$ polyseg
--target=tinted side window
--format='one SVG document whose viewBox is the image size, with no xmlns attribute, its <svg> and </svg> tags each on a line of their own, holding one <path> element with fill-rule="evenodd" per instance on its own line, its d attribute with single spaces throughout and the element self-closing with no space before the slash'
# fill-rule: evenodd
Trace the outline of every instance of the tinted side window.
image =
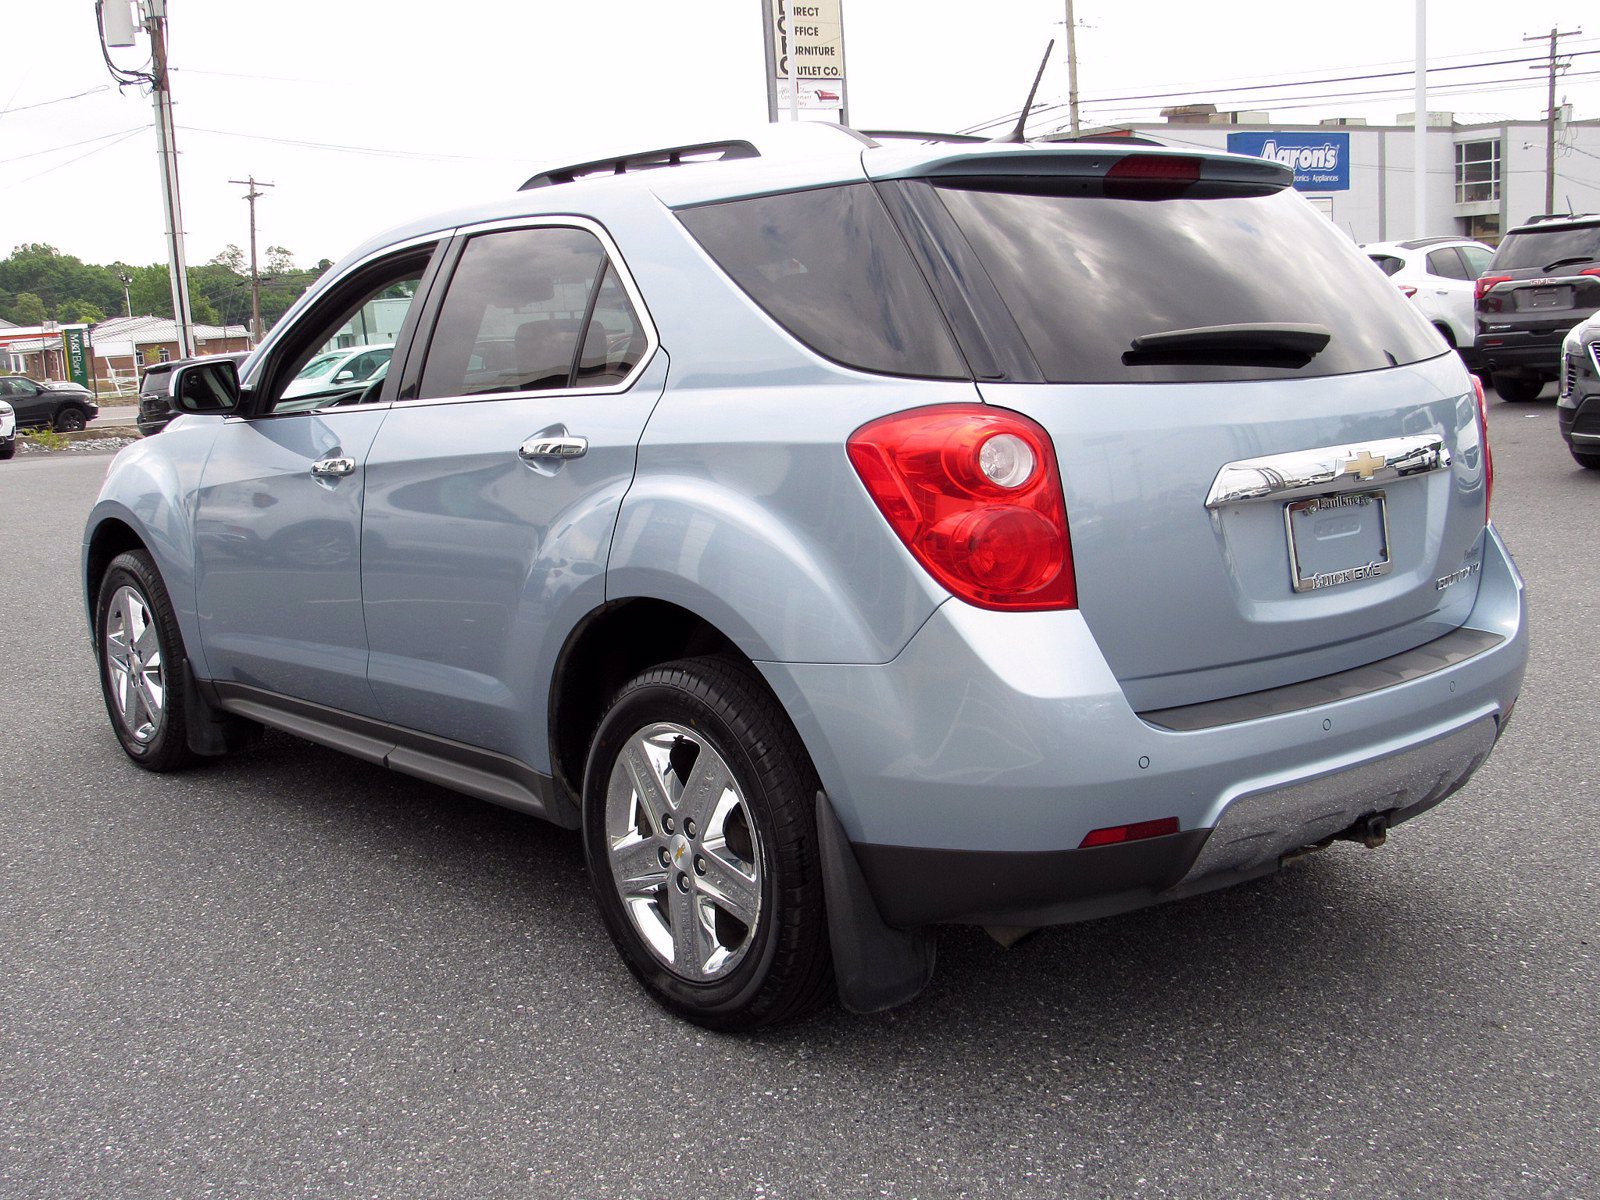
<svg viewBox="0 0 1600 1200">
<path fill-rule="evenodd" d="M 640 321 L 600 241 L 587 230 L 564 227 L 541 227 L 479 234 L 468 241 L 446 291 L 423 371 L 420 398 L 432 398 L 603 386 L 621 382 L 641 359 L 647 343 Z"/>
<path fill-rule="evenodd" d="M 780 325 L 822 356 L 868 371 L 917 377 L 970 378 L 927 286 L 872 186 L 856 184 L 717 203 L 681 211 L 678 217 L 725 272 Z"/>
<path fill-rule="evenodd" d="M 1426 255 L 1429 273 L 1442 277 L 1463 280 L 1471 278 L 1468 274 L 1465 266 L 1455 248 L 1451 247 L 1433 251 Z"/>
<path fill-rule="evenodd" d="M 1371 260 L 1387 275 L 1394 276 L 1405 264 L 1401 258 L 1391 255 L 1370 255 Z"/>
<path fill-rule="evenodd" d="M 1169 198 L 1132 199 L 1076 194 L 1055 183 L 1002 180 L 984 188 L 938 184 L 936 191 L 995 283 L 1048 382 L 1201 381 L 1321 376 L 1378 369 L 1434 357 L 1440 348 L 1427 323 L 1392 283 L 1372 271 L 1364 257 L 1329 221 L 1289 190 L 1253 195 L 1187 193 Z M 1327 346 L 1301 367 L 1257 362 L 1127 360 L 1133 338 L 1220 325 L 1307 323 L 1325 326 L 1332 336 Z"/>
</svg>

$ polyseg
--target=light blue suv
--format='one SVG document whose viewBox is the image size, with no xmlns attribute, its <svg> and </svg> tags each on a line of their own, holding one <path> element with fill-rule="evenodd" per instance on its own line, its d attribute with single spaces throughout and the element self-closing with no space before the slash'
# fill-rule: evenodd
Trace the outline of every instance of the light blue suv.
<svg viewBox="0 0 1600 1200">
<path fill-rule="evenodd" d="M 713 1028 L 750 1027 L 796 1017 L 833 991 L 862 1012 L 908 1001 L 930 978 L 937 925 L 976 922 L 1004 938 L 1248 881 L 1339 837 L 1369 843 L 1456 791 L 1485 760 L 1512 711 L 1527 657 L 1522 583 L 1488 516 L 1492 476 L 1482 392 L 1415 309 L 1264 160 L 1143 146 L 881 141 L 837 126 L 799 125 L 736 141 L 619 157 L 543 173 L 512 196 L 411 224 L 371 241 L 325 275 L 243 366 L 201 361 L 174 371 L 175 423 L 116 459 L 84 533 L 85 592 L 112 727 L 136 764 L 165 771 L 238 748 L 264 725 L 580 830 L 600 912 L 630 969 L 669 1008 Z M 391 371 L 377 384 L 287 395 L 301 365 L 328 348 L 392 341 Z"/>
</svg>

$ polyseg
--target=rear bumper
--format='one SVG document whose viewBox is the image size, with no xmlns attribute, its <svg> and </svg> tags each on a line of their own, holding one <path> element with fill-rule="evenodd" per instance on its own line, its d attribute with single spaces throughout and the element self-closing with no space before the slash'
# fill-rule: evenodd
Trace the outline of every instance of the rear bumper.
<svg viewBox="0 0 1600 1200">
<path fill-rule="evenodd" d="M 1312 681 L 1296 707 L 1219 702 L 1214 724 L 1190 711 L 1186 729 L 1165 728 L 1131 710 L 1078 613 L 997 614 L 947 602 L 894 661 L 884 665 L 761 664 L 763 672 L 797 723 L 883 917 L 900 928 L 938 922 L 1039 925 L 1108 915 L 1269 873 L 1292 851 L 1330 838 L 1374 813 L 1398 824 L 1459 789 L 1485 759 L 1519 691 L 1527 655 L 1523 588 L 1514 566 L 1492 528 L 1486 536 L 1478 598 L 1465 627 L 1482 633 L 1472 654 L 1441 655 L 1433 668 L 1392 672 L 1387 686 L 1376 663 L 1368 687 L 1331 686 L 1319 695 Z M 1180 832 L 1146 841 L 1079 849 L 1090 830 L 1176 816 Z"/>
<path fill-rule="evenodd" d="M 1480 329 L 1475 345 L 1479 363 L 1488 371 L 1516 371 L 1539 374 L 1546 379 L 1555 379 L 1560 371 L 1562 340 L 1569 325 L 1560 329 L 1529 331 L 1489 331 Z"/>
</svg>

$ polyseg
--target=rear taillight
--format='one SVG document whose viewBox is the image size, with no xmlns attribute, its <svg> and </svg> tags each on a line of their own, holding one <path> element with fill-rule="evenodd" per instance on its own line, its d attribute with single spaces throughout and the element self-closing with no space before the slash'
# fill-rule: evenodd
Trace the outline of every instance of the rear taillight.
<svg viewBox="0 0 1600 1200">
<path fill-rule="evenodd" d="M 1402 284 L 1397 284 L 1398 288 L 1407 299 L 1414 298 L 1418 291 L 1418 287 Z"/>
<path fill-rule="evenodd" d="M 1600 277 L 1600 268 L 1585 268 L 1579 272 L 1579 275 Z"/>
<path fill-rule="evenodd" d="M 916 409 L 882 418 L 859 428 L 848 440 L 847 453 L 870 496 L 917 561 L 951 593 L 982 608 L 1017 611 L 1074 608 L 1076 592 L 1063 493 L 1052 444 L 1044 428 L 1020 414 L 980 405 L 957 404 Z"/>
<path fill-rule="evenodd" d="M 1485 392 L 1482 381 L 1474 374 L 1471 378 L 1477 402 L 1477 410 L 1482 450 L 1483 469 L 1485 482 L 1485 519 L 1488 520 L 1494 480 L 1493 464 L 1487 427 L 1487 412 Z"/>
<path fill-rule="evenodd" d="M 1511 277 L 1502 275 L 1485 275 L 1477 280 L 1475 286 L 1475 300 L 1481 302 L 1491 289 L 1502 282 L 1511 282 Z"/>
</svg>

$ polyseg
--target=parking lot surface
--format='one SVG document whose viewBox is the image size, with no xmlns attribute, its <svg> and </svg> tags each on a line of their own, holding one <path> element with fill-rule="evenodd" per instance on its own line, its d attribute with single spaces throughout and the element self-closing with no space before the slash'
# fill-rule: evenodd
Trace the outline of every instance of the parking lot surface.
<svg viewBox="0 0 1600 1200">
<path fill-rule="evenodd" d="M 1271 879 L 1184 903 L 1041 934 L 1008 952 L 974 929 L 945 932 L 933 986 L 915 1005 L 871 1018 L 829 1009 L 803 1024 L 749 1038 L 712 1035 L 667 1017 L 633 984 L 593 911 L 576 836 L 279 734 L 250 754 L 179 775 L 149 776 L 123 758 L 101 707 L 77 583 L 79 533 L 109 458 L 45 454 L 0 464 L 0 781 L 0 1195 L 21 1197 L 548 1196 L 1254 1196 L 1591 1197 L 1600 1194 L 1599 804 L 1592 642 L 1600 620 L 1600 473 L 1578 470 L 1556 436 L 1553 401 L 1491 406 L 1496 518 L 1529 582 L 1534 655 L 1521 701 L 1494 758 L 1465 791 L 1372 851 L 1344 843 Z"/>
</svg>

